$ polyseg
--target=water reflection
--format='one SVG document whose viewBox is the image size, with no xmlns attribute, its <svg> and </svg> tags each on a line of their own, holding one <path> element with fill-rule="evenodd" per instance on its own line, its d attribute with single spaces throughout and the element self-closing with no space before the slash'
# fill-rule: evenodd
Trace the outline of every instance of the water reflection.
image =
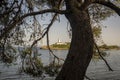
<svg viewBox="0 0 120 80">
<path fill-rule="evenodd" d="M 95 80 L 120 80 L 120 70 L 119 72 L 120 68 L 120 61 L 119 63 L 120 57 L 120 50 L 112 50 L 110 51 L 105 51 L 110 54 L 108 55 L 110 56 L 106 56 L 104 57 L 108 62 L 113 69 L 114 71 L 112 72 L 108 71 L 108 69 L 105 64 L 103 60 L 99 59 L 92 59 L 89 66 L 87 70 L 87 76 Z M 19 74 L 18 71 L 19 67 L 18 66 L 20 65 L 12 65 L 8 67 L 4 66 L 4 63 L 1 63 L 0 66 L 0 80 L 39 80 L 41 79 L 37 77 L 33 77 L 29 75 L 23 74 L 25 73 Z M 41 59 L 44 64 L 44 65 L 48 65 L 50 61 L 50 55 L 48 51 L 49 50 L 39 50 L 39 54 L 37 55 L 39 55 Z M 55 55 L 61 58 L 65 59 L 68 52 L 67 50 L 55 50 L 53 51 Z M 50 80 L 49 76 L 48 78 L 47 76 L 48 79 L 44 79 L 46 80 Z M 20 62 L 19 59 L 18 62 Z M 51 80 L 54 80 L 52 78 Z"/>
<path fill-rule="evenodd" d="M 47 50 L 40 50 L 39 53 L 40 51 L 42 62 L 45 64 L 43 65 L 48 65 L 50 62 L 52 58 L 53 60 L 53 56 L 51 54 L 50 55 L 48 50 Z M 53 50 L 53 53 L 57 56 L 62 59 L 65 59 L 68 52 L 68 50 Z M 60 62 L 63 63 L 63 61 Z M 50 60 L 50 58 L 51 58 L 51 59 Z"/>
</svg>

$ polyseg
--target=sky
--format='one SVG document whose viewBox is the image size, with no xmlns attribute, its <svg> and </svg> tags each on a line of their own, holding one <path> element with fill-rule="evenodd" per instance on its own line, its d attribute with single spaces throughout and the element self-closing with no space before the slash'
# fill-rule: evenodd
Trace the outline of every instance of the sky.
<svg viewBox="0 0 120 80">
<path fill-rule="evenodd" d="M 107 28 L 103 28 L 102 31 L 102 38 L 105 43 L 109 45 L 116 45 L 120 46 L 120 16 L 116 15 L 117 16 L 113 16 L 102 22 L 103 24 L 103 25 L 107 26 Z"/>
<path fill-rule="evenodd" d="M 110 45 L 116 45 L 120 46 L 120 17 L 117 15 L 113 16 L 112 16 L 101 22 L 104 26 L 107 26 L 106 28 L 104 27 L 102 29 L 102 40 L 103 40 L 105 44 Z M 49 39 L 50 44 L 53 44 L 57 42 L 59 38 L 61 42 L 70 42 L 70 39 L 68 35 L 67 28 L 67 20 L 63 14 L 60 19 L 61 20 L 60 22 L 56 21 L 51 28 L 49 33 L 50 41 Z M 45 37 L 42 41 L 42 44 L 45 45 L 46 45 L 46 41 Z"/>
<path fill-rule="evenodd" d="M 70 40 L 67 30 L 67 20 L 64 15 L 61 15 L 60 18 L 60 23 L 59 21 L 55 21 L 50 29 L 49 34 L 49 40 L 50 44 L 54 44 L 54 43 L 58 42 L 58 38 L 61 42 L 69 42 Z M 42 42 L 43 42 L 43 45 L 46 45 L 46 39 L 44 38 Z"/>
</svg>

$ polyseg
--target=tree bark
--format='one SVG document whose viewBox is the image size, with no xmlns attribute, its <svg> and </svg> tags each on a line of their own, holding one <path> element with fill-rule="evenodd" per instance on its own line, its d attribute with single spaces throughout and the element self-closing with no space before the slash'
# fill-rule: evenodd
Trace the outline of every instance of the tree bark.
<svg viewBox="0 0 120 80">
<path fill-rule="evenodd" d="M 72 30 L 72 38 L 70 48 L 66 59 L 60 72 L 56 78 L 56 80 L 83 80 L 88 66 L 92 57 L 93 53 L 93 36 L 91 27 L 90 22 L 90 18 L 87 11 L 82 11 L 75 9 L 74 9 L 70 12 L 72 13 L 66 14 L 66 18 L 69 20 Z"/>
</svg>

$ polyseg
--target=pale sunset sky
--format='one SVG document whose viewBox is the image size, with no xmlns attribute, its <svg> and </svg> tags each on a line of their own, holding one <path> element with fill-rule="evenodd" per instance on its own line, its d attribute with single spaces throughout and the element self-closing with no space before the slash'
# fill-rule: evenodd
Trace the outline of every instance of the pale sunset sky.
<svg viewBox="0 0 120 80">
<path fill-rule="evenodd" d="M 113 16 L 112 16 L 108 18 L 104 21 L 100 22 L 105 26 L 107 26 L 107 28 L 104 28 L 103 26 L 102 31 L 102 40 L 106 43 L 104 44 L 111 45 L 116 45 L 120 46 L 120 17 L 117 15 Z M 67 20 L 64 16 L 63 14 L 62 16 L 59 17 L 61 17 L 61 21 L 60 22 L 56 21 L 51 28 L 49 34 L 50 32 L 50 44 L 52 44 L 58 41 L 59 38 L 61 42 L 66 42 L 70 41 L 67 30 Z M 42 42 L 43 45 L 46 45 L 46 39 L 43 39 Z"/>
</svg>

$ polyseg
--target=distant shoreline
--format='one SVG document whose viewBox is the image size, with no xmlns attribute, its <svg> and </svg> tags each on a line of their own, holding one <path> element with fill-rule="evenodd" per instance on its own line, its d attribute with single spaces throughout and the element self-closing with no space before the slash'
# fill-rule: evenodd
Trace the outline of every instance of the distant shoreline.
<svg viewBox="0 0 120 80">
<path fill-rule="evenodd" d="M 52 50 L 68 50 L 70 48 L 49 48 Z M 39 49 L 48 50 L 48 48 L 46 47 L 42 47 Z"/>
<path fill-rule="evenodd" d="M 70 43 L 65 43 L 67 44 L 54 44 L 50 45 L 50 49 L 55 50 L 68 50 L 70 46 Z M 98 46 L 100 50 L 104 51 L 105 50 L 120 50 L 120 47 L 115 45 L 108 46 L 106 45 L 100 45 L 102 46 Z M 39 49 L 48 50 L 48 47 L 47 46 L 43 46 Z"/>
<path fill-rule="evenodd" d="M 69 48 L 56 48 L 50 47 L 51 50 L 69 50 Z M 120 50 L 120 49 L 116 48 L 110 49 L 108 49 L 98 48 L 103 51 L 106 50 Z M 46 47 L 42 47 L 39 49 L 48 50 L 48 48 Z"/>
<path fill-rule="evenodd" d="M 55 44 L 50 45 L 50 49 L 55 50 L 68 50 L 70 46 L 70 43 L 60 44 L 55 43 Z M 43 49 L 47 50 L 48 48 L 48 46 L 42 46 L 41 49 Z"/>
</svg>

